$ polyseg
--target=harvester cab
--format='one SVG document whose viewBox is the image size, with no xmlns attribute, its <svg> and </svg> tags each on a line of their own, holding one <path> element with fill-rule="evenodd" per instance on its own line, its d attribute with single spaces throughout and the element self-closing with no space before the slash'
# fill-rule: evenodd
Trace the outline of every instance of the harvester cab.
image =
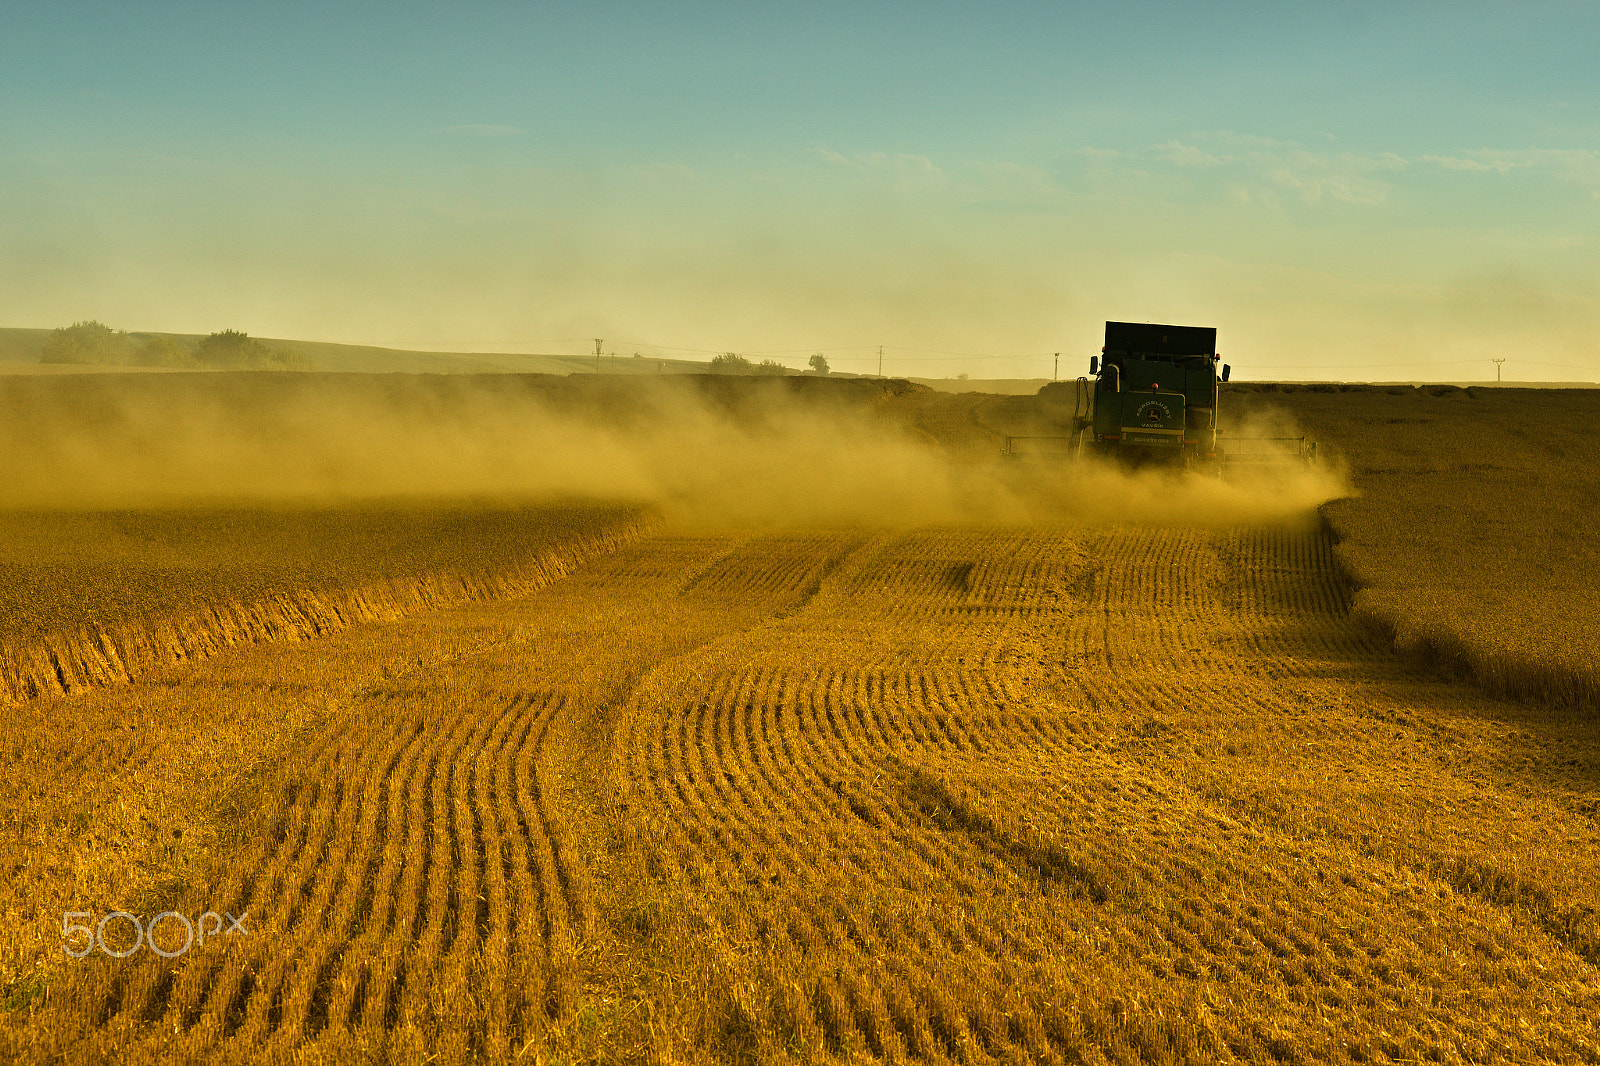
<svg viewBox="0 0 1600 1066">
<path fill-rule="evenodd" d="M 1216 416 L 1218 381 L 1227 379 L 1228 367 L 1220 367 L 1215 348 L 1215 328 L 1136 323 L 1106 322 L 1105 343 L 1100 356 L 1091 358 L 1091 379 L 1080 379 L 1079 409 L 1073 421 L 1081 446 L 1134 463 L 1155 462 L 1188 465 L 1199 459 L 1216 459 Z"/>
</svg>

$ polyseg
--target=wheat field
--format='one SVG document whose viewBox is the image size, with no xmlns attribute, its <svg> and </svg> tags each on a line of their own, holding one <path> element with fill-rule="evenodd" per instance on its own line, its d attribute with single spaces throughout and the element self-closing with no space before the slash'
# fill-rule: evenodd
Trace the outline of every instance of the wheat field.
<svg viewBox="0 0 1600 1066">
<path fill-rule="evenodd" d="M 1471 574 L 1429 563 L 1428 536 L 1466 538 L 1470 521 L 1406 539 L 1404 494 L 1426 477 L 1399 431 L 1336 439 L 1359 495 L 1314 511 L 1239 509 L 1232 489 L 1112 476 L 1045 487 L 1147 497 L 1133 522 L 1079 507 L 1076 518 L 781 523 L 761 529 L 628 503 L 7 512 L 6 703 L 11 726 L 0 746 L 0 1058 L 10 1061 L 843 1063 L 1567 1062 L 1600 1060 L 1600 834 L 1593 721 L 1561 698 L 1502 698 L 1473 671 L 1441 672 L 1395 642 L 1380 605 L 1433 597 L 1445 623 L 1471 626 Z M 1005 418 L 1047 418 L 1021 400 L 863 392 L 872 420 L 902 424 L 960 460 L 962 507 Z M 1374 424 L 1404 426 L 1384 405 L 1437 399 L 1381 393 L 1348 406 Z M 839 464 L 824 478 L 782 483 L 797 498 L 849 472 Z M 1275 398 L 1318 419 L 1322 393 Z M 1367 568 L 1377 545 L 1399 553 L 1395 569 Z M 752 438 L 782 453 L 781 422 Z M 1045 476 L 1014 466 L 995 480 Z"/>
<path fill-rule="evenodd" d="M 1595 829 L 1578 787 L 1550 789 L 1549 750 L 1567 738 L 1559 718 L 1442 681 L 1420 682 L 1351 615 L 1325 533 L 942 529 L 899 534 L 655 535 L 520 600 L 441 611 L 387 626 L 365 683 L 306 723 L 292 753 L 254 779 L 239 831 L 150 910 L 249 912 L 249 938 L 169 960 L 94 956 L 67 969 L 11 1038 L 13 1054 L 133 1060 L 171 1056 L 316 1060 L 561 1061 L 1574 1061 L 1597 1055 Z M 328 643 L 269 648 L 200 665 L 173 698 L 192 710 L 220 694 L 340 669 L 348 634 Z"/>
</svg>

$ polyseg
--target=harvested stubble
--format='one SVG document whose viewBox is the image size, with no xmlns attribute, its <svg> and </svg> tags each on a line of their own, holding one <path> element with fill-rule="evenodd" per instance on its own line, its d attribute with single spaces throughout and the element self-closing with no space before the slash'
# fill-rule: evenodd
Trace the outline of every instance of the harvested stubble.
<svg viewBox="0 0 1600 1066">
<path fill-rule="evenodd" d="M 586 1061 L 1343 1061 L 1383 1059 L 1570 1061 L 1600 1057 L 1600 943 L 1594 923 L 1594 741 L 1556 716 L 1438 679 L 1421 681 L 1349 614 L 1327 536 L 1308 532 L 950 530 L 895 535 L 654 537 L 520 601 L 447 611 L 314 644 L 258 648 L 195 667 L 180 698 L 135 684 L 121 696 L 200 703 L 223 691 L 273 706 L 268 678 L 332 676 L 359 653 L 372 668 L 253 781 L 254 808 L 169 899 L 178 910 L 250 910 L 254 936 L 175 961 L 94 959 L 67 971 L 7 1034 L 10 1053 L 65 1056 Z M 1581 766 L 1551 766 L 1544 758 L 1563 747 Z"/>
</svg>

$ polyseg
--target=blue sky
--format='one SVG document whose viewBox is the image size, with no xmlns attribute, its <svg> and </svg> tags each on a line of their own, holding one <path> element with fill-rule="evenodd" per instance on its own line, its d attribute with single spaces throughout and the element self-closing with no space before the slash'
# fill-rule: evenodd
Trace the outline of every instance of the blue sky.
<svg viewBox="0 0 1600 1066">
<path fill-rule="evenodd" d="M 250 333 L 430 348 L 579 351 L 598 335 L 619 351 L 736 350 L 802 363 L 816 349 L 844 369 L 886 344 L 890 371 L 933 375 L 1048 374 L 1048 354 L 1087 355 L 1107 317 L 1212 324 L 1243 376 L 1482 378 L 1503 355 L 1508 378 L 1600 378 L 1600 98 L 1590 73 L 1600 57 L 1600 9 L 1591 4 L 1257 4 L 615 4 L 371 5 L 219 5 L 11 4 L 0 46 L 0 325 L 52 326 L 91 316 L 123 328 Z"/>
</svg>

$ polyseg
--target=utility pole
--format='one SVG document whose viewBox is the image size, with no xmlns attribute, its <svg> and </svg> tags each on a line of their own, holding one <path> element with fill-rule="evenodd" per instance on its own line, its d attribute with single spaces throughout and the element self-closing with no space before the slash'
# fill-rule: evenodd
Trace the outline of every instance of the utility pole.
<svg viewBox="0 0 1600 1066">
<path fill-rule="evenodd" d="M 1059 380 L 1059 353 L 1054 353 L 1054 367 L 1052 380 Z"/>
<path fill-rule="evenodd" d="M 878 375 L 881 379 L 883 376 L 883 347 L 881 344 L 878 348 Z"/>
<path fill-rule="evenodd" d="M 601 372 L 602 339 L 596 337 L 594 353 L 596 360 L 596 372 L 598 376 Z"/>
<path fill-rule="evenodd" d="M 1501 365 L 1505 360 L 1505 358 L 1494 358 L 1492 361 L 1496 363 L 1497 369 L 1497 384 L 1501 383 Z"/>
</svg>

